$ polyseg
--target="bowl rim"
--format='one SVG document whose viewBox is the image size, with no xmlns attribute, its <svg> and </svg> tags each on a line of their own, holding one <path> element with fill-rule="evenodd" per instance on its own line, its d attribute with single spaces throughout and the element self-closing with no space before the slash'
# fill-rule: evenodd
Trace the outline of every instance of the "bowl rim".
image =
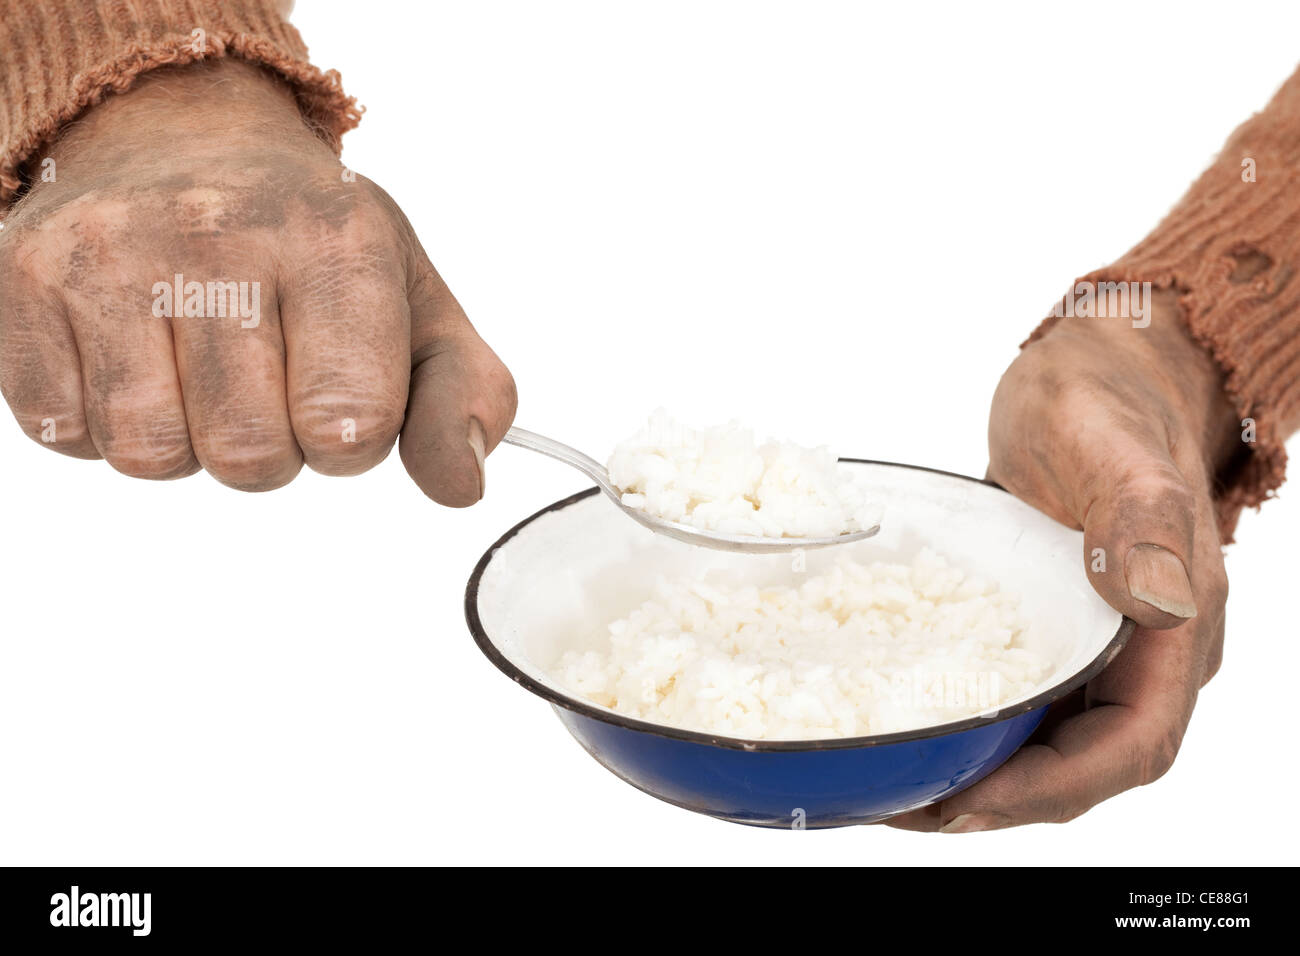
<svg viewBox="0 0 1300 956">
<path fill-rule="evenodd" d="M 658 724 L 619 714 L 550 687 L 525 673 L 498 648 L 487 633 L 478 612 L 477 601 L 481 580 L 497 551 L 531 523 L 546 514 L 558 511 L 601 492 L 594 486 L 547 505 L 526 518 L 502 535 L 478 560 L 467 584 L 464 602 L 466 622 L 479 650 L 501 671 L 536 696 L 574 713 L 628 730 L 681 741 L 748 752 L 807 752 L 875 747 L 946 736 L 998 723 L 1047 706 L 1067 695 L 1100 673 L 1119 653 L 1133 633 L 1137 622 L 1124 615 L 1113 637 L 1088 665 L 1029 699 L 1013 704 L 987 715 L 978 715 L 957 721 L 912 730 L 856 737 L 788 740 L 738 738 Z M 972 482 L 1010 494 L 997 482 L 924 466 L 879 460 L 843 457 L 841 463 L 876 465 L 922 471 Z"/>
</svg>

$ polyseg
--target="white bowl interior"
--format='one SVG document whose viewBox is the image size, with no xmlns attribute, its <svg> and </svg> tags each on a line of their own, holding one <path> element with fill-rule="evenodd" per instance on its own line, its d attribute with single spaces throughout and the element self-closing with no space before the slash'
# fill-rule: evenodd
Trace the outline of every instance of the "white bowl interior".
<svg viewBox="0 0 1300 956">
<path fill-rule="evenodd" d="M 626 517 L 602 495 L 596 494 L 536 518 L 495 551 L 480 581 L 476 604 L 485 633 L 501 654 L 534 680 L 566 696 L 575 696 L 547 673 L 565 651 L 593 649 L 607 640 L 607 625 L 649 598 L 657 575 L 712 575 L 747 584 L 795 584 L 805 575 L 794 570 L 791 555 L 738 555 L 688 545 L 657 535 Z M 1023 701 L 1079 672 L 1095 659 L 1113 638 L 1123 619 L 1094 592 L 1084 573 L 1082 533 L 1063 526 L 1004 491 L 964 478 L 890 464 L 847 463 L 843 466 L 862 470 L 883 510 L 882 529 L 877 536 L 855 544 L 805 552 L 806 573 L 817 574 L 847 550 L 856 560 L 907 563 L 926 545 L 969 573 L 981 575 L 1018 597 L 1029 624 L 1023 645 L 1051 660 L 1055 667 L 1040 687 L 1018 699 Z"/>
</svg>

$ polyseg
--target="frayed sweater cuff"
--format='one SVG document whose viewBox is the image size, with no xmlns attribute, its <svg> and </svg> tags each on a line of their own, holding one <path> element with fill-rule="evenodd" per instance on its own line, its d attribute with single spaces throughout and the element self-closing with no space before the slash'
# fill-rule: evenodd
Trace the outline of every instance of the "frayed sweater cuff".
<svg viewBox="0 0 1300 956">
<path fill-rule="evenodd" d="M 63 126 L 108 95 L 127 90 L 139 76 L 156 68 L 234 56 L 262 66 L 281 76 L 294 91 L 305 120 L 338 152 L 341 135 L 358 124 L 361 111 L 354 99 L 344 94 L 337 71 L 322 71 L 309 64 L 306 47 L 296 29 L 280 17 L 272 0 L 127 0 L 0 0 L 0 210 L 11 202 L 22 184 L 21 167 L 48 145 Z"/>
</svg>

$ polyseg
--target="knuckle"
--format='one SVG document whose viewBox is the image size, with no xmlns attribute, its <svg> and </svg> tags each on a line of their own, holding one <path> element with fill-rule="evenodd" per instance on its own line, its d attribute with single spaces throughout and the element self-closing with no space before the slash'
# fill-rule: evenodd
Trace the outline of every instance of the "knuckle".
<svg viewBox="0 0 1300 956">
<path fill-rule="evenodd" d="M 376 182 L 368 177 L 360 174 L 357 177 L 357 183 L 362 187 L 360 191 L 365 198 L 367 204 L 383 209 L 387 215 L 392 216 L 399 213 L 400 207 L 387 191 Z"/>
<path fill-rule="evenodd" d="M 1172 462 L 1144 462 L 1139 466 L 1133 466 L 1129 474 L 1121 480 L 1117 490 L 1120 499 L 1137 502 L 1143 507 L 1162 515 L 1177 516 L 1181 520 L 1189 520 L 1196 510 L 1196 497 Z"/>
<path fill-rule="evenodd" d="M 1081 805 L 1067 805 L 1062 803 L 1057 814 L 1050 819 L 1054 823 L 1067 823 L 1072 821 L 1085 814 L 1092 807 Z"/>
<path fill-rule="evenodd" d="M 512 374 L 505 365 L 498 362 L 494 369 L 489 373 L 485 384 L 488 394 L 494 396 L 496 406 L 508 412 L 508 420 L 513 420 L 518 407 L 518 391 L 516 382 Z"/>
<path fill-rule="evenodd" d="M 1217 674 L 1221 668 L 1223 657 L 1223 647 L 1221 641 L 1208 652 L 1204 673 L 1201 684 L 1202 687 L 1209 683 Z"/>
<path fill-rule="evenodd" d="M 296 404 L 295 430 L 309 465 L 318 470 L 335 469 L 344 474 L 372 466 L 385 456 L 400 432 L 405 414 L 405 399 L 394 395 L 373 395 L 357 401 L 312 399 Z"/>
<path fill-rule="evenodd" d="M 210 434 L 204 437 L 203 465 L 208 472 L 220 482 L 238 490 L 249 491 L 265 491 L 281 487 L 293 479 L 299 469 L 301 459 L 288 443 L 256 439 L 250 440 L 227 434 Z"/>
<path fill-rule="evenodd" d="M 385 207 L 375 202 L 362 202 L 354 205 L 350 215 L 350 228 L 346 235 L 354 247 L 367 250 L 378 247 L 396 249 L 402 246 L 402 237 L 399 223 Z"/>
<path fill-rule="evenodd" d="M 377 239 L 394 240 L 401 235 L 402 218 L 395 204 L 382 189 L 363 176 L 358 175 L 356 183 L 327 181 L 318 185 L 318 209 L 315 222 L 337 232 L 342 240 L 363 243 Z"/>
<path fill-rule="evenodd" d="M 133 206 L 124 200 L 107 197 L 91 190 L 49 206 L 25 209 L 10 239 L 0 251 L 0 282 L 29 290 L 58 290 L 60 294 L 69 296 L 117 277 L 128 250 L 132 247 L 132 238 L 125 233 Z"/>
<path fill-rule="evenodd" d="M 56 451 L 78 457 L 94 457 L 94 450 L 81 404 L 80 381 L 73 370 L 58 367 L 56 355 L 53 366 L 38 342 L 19 342 L 0 333 L 0 392 L 23 432 L 30 438 Z"/>
<path fill-rule="evenodd" d="M 51 367 L 50 359 L 40 354 L 39 349 L 26 347 L 0 337 L 0 392 L 25 430 L 40 430 L 48 419 L 73 429 L 78 421 L 84 426 L 80 403 L 80 384 L 73 370 Z"/>
<path fill-rule="evenodd" d="M 1139 770 L 1139 785 L 1145 786 L 1159 779 L 1170 770 L 1174 763 L 1180 748 L 1182 736 L 1179 730 L 1166 730 L 1161 732 L 1145 747 L 1140 755 Z"/>
<path fill-rule="evenodd" d="M 1049 797 L 1043 812 L 1043 817 L 1046 821 L 1054 823 L 1065 823 L 1079 815 L 1084 811 L 1076 809 L 1068 803 L 1064 795 L 1056 794 Z"/>
<path fill-rule="evenodd" d="M 241 220 L 246 218 L 246 211 L 234 202 L 225 189 L 211 185 L 193 184 L 173 194 L 166 206 L 171 218 L 171 223 L 178 236 L 190 238 L 205 238 L 219 235 L 224 231 L 242 226 Z"/>
<path fill-rule="evenodd" d="M 25 430 L 58 407 L 65 406 L 64 401 L 52 395 L 43 375 L 31 376 L 31 366 L 25 366 L 19 361 L 10 361 L 12 350 L 0 336 L 0 394 Z"/>
<path fill-rule="evenodd" d="M 126 441 L 114 440 L 106 443 L 102 451 L 104 457 L 114 469 L 130 477 L 149 480 L 168 480 L 187 476 L 198 471 L 198 465 L 188 445 L 171 444 L 161 445 L 151 441 Z"/>
<path fill-rule="evenodd" d="M 32 258 L 40 254 L 40 245 L 31 243 L 30 239 L 12 227 L 0 232 L 0 279 L 4 279 L 0 286 L 0 302 L 4 301 L 3 296 L 5 292 L 35 276 L 31 268 Z M 6 226 L 12 226 L 12 216 Z"/>
<path fill-rule="evenodd" d="M 110 408 L 104 418 L 106 425 L 96 437 L 96 444 L 103 456 L 114 469 L 131 477 L 154 480 L 166 480 L 187 476 L 199 470 L 189 438 L 184 417 L 160 416 L 156 418 L 116 413 Z"/>
<path fill-rule="evenodd" d="M 20 297 L 37 297 L 55 284 L 54 256 L 58 245 L 25 234 L 20 236 L 15 236 L 12 242 L 0 250 L 0 302 L 5 303 L 7 308 L 18 309 L 16 303 Z M 8 299 L 16 290 L 20 295 Z"/>
<path fill-rule="evenodd" d="M 1127 535 L 1140 528 L 1142 534 L 1158 533 L 1175 542 L 1183 542 L 1188 550 L 1194 538 L 1198 507 L 1198 497 L 1184 482 L 1171 463 L 1152 462 L 1134 466 L 1109 489 L 1100 493 L 1100 497 L 1107 505 L 1104 512 L 1106 526 L 1114 533 Z"/>
<path fill-rule="evenodd" d="M 119 197 L 112 197 L 92 188 L 45 210 L 40 218 L 27 224 L 31 227 L 27 234 L 33 245 L 56 248 L 63 247 L 74 248 L 83 237 L 106 237 L 118 235 L 129 218 L 132 206 L 128 201 Z"/>
<path fill-rule="evenodd" d="M 1087 382 L 1073 378 L 1058 383 L 1058 399 L 1047 406 L 1047 413 L 1052 422 L 1059 427 L 1077 427 L 1079 423 L 1095 413 L 1099 405 L 1100 397 L 1097 390 Z"/>
<path fill-rule="evenodd" d="M 76 455 L 83 455 L 93 445 L 86 421 L 80 411 L 71 409 L 55 410 L 48 407 L 22 409 L 11 405 L 11 409 L 23 432 L 32 440 L 54 450 Z"/>
</svg>

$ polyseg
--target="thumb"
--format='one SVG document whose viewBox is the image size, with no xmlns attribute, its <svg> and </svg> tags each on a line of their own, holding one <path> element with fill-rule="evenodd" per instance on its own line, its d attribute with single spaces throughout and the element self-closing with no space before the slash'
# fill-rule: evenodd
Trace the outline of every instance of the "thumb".
<svg viewBox="0 0 1300 956">
<path fill-rule="evenodd" d="M 510 372 L 474 329 L 455 299 L 429 263 L 421 256 L 421 275 L 410 297 L 412 325 L 412 372 L 409 400 L 399 448 L 400 456 L 410 476 L 427 496 L 445 506 L 464 507 L 478 502 L 485 492 L 485 457 L 498 444 L 514 419 L 517 392 Z"/>
<path fill-rule="evenodd" d="M 1102 473 L 1108 476 L 1089 502 L 1083 519 L 1085 558 L 1088 576 L 1096 591 L 1114 608 L 1148 628 L 1169 629 L 1197 615 L 1191 580 L 1198 496 L 1171 458 L 1148 446 L 1112 449 L 1112 458 Z"/>
</svg>

